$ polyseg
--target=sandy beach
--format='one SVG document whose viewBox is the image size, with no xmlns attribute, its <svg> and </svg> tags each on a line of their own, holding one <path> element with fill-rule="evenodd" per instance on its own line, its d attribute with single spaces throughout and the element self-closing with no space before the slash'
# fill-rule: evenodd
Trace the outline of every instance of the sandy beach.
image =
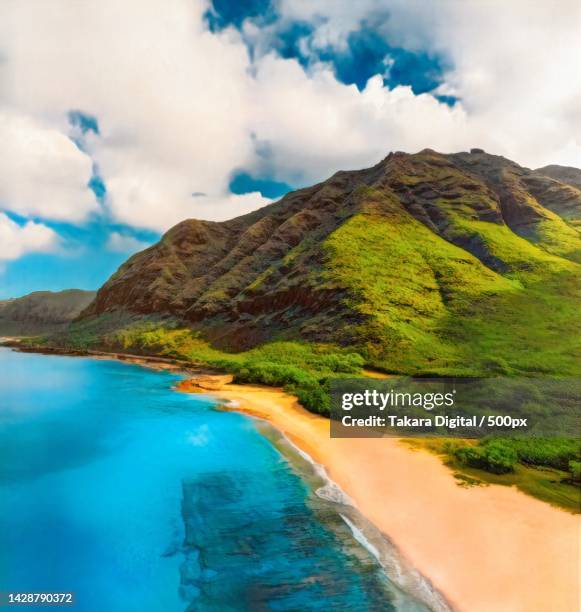
<svg viewBox="0 0 581 612">
<path fill-rule="evenodd" d="M 406 559 L 442 593 L 456 610 L 471 612 L 579 612 L 579 584 L 580 518 L 530 497 L 513 488 L 494 485 L 468 488 L 459 486 L 452 473 L 438 457 L 427 452 L 414 450 L 395 439 L 330 439 L 329 420 L 305 411 L 292 396 L 275 389 L 227 384 L 222 387 L 209 378 L 198 389 L 234 403 L 235 409 L 270 422 L 300 448 L 325 467 L 330 477 L 350 496 L 364 516 L 377 526 L 399 549 Z M 196 386 L 184 381 L 181 391 L 194 391 Z"/>
</svg>

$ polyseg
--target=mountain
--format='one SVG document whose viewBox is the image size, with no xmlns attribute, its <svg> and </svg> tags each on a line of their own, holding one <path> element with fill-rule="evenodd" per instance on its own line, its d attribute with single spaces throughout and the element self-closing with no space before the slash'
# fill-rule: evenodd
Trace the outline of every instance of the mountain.
<svg viewBox="0 0 581 612">
<path fill-rule="evenodd" d="M 578 195 L 581 188 L 581 170 L 574 168 L 555 165 L 549 165 L 531 172 L 525 179 L 528 188 L 537 200 L 575 225 L 579 225 Z"/>
<path fill-rule="evenodd" d="M 43 291 L 34 292 L 19 298 L 0 301 L 0 334 L 9 335 L 22 335 L 46 333 L 64 328 L 67 324 L 80 314 L 82 310 L 88 306 L 95 297 L 95 292 L 74 289 L 57 292 Z"/>
<path fill-rule="evenodd" d="M 569 184 L 571 186 L 581 189 L 581 169 L 566 166 L 554 165 L 548 165 L 534 171 L 534 174 L 541 175 Z"/>
<path fill-rule="evenodd" d="M 551 167 L 533 171 L 475 148 L 470 153 L 442 154 L 427 149 L 417 154 L 392 153 L 371 169 L 338 172 L 324 182 L 289 194 L 279 201 L 245 216 L 222 222 L 187 220 L 170 229 L 157 244 L 131 257 L 105 284 L 81 317 L 86 323 L 100 317 L 165 317 L 188 327 L 214 347 L 228 351 L 243 351 L 274 340 L 296 340 L 353 347 L 371 364 L 388 370 L 410 372 L 459 372 L 475 368 L 479 371 L 568 372 L 575 368 L 575 333 L 578 328 L 580 237 L 575 225 L 581 217 L 581 190 L 576 186 L 574 173 L 564 172 L 559 180 Z"/>
</svg>

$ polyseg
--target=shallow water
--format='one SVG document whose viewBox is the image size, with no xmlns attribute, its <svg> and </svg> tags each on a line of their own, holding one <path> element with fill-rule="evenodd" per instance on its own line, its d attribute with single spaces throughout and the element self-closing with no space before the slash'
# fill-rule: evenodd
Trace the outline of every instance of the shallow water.
<svg viewBox="0 0 581 612">
<path fill-rule="evenodd" d="M 212 398 L 171 391 L 178 376 L 112 361 L 15 353 L 0 347 L 0 591 L 75 591 L 77 611 L 261 610 L 425 610 L 413 598 L 405 595 L 388 579 L 372 553 L 356 540 L 351 529 L 331 504 L 315 496 L 316 477 L 278 451 L 285 442 L 244 415 L 216 410 Z"/>
</svg>

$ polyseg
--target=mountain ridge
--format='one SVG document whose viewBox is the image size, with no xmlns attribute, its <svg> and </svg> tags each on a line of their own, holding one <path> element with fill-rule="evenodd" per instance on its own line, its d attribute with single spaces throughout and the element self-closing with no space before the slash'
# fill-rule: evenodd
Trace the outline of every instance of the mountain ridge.
<svg viewBox="0 0 581 612">
<path fill-rule="evenodd" d="M 76 289 L 69 289 L 57 292 L 47 291 L 36 291 L 21 297 L 5 300 L 0 300 L 0 333 L 8 335 L 21 335 L 45 333 L 62 329 L 78 316 L 81 312 L 95 297 L 96 292 Z"/>
<path fill-rule="evenodd" d="M 81 315 L 81 320 L 122 311 L 137 316 L 166 316 L 179 320 L 214 345 L 225 350 L 245 350 L 277 338 L 357 346 L 378 365 L 390 368 L 389 350 L 408 353 L 408 357 L 394 361 L 408 369 L 421 350 L 433 351 L 433 363 L 456 363 L 462 359 L 451 340 L 454 319 L 470 327 L 470 307 L 479 318 L 482 300 L 501 312 L 509 301 L 544 300 L 547 312 L 555 308 L 552 299 L 565 293 L 568 306 L 572 307 L 578 278 L 581 242 L 575 224 L 581 217 L 581 192 L 575 186 L 475 148 L 469 153 L 442 154 L 426 149 L 417 154 L 392 153 L 370 169 L 338 172 L 319 184 L 292 192 L 277 202 L 246 215 L 224 222 L 185 220 L 168 231 L 158 244 L 130 258 L 103 286 L 90 306 Z M 504 359 L 504 348 L 495 346 L 499 359 Z M 542 297 L 539 283 L 545 285 L 547 295 Z M 347 259 L 360 262 L 355 268 Z"/>
</svg>

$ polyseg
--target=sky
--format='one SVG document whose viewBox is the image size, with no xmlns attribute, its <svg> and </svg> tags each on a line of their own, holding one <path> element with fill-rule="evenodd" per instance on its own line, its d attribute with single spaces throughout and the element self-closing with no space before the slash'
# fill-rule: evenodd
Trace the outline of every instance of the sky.
<svg viewBox="0 0 581 612">
<path fill-rule="evenodd" d="M 576 0 L 364 0 L 96 0 L 3 0 L 0 4 L 0 298 L 19 296 L 37 289 L 98 288 L 129 255 L 152 244 L 169 228 L 186 217 L 222 221 L 258 208 L 294 189 L 323 180 L 338 170 L 368 167 L 395 150 L 413 152 L 429 147 L 447 153 L 479 147 L 532 168 L 552 163 L 581 167 L 581 4 Z"/>
</svg>

